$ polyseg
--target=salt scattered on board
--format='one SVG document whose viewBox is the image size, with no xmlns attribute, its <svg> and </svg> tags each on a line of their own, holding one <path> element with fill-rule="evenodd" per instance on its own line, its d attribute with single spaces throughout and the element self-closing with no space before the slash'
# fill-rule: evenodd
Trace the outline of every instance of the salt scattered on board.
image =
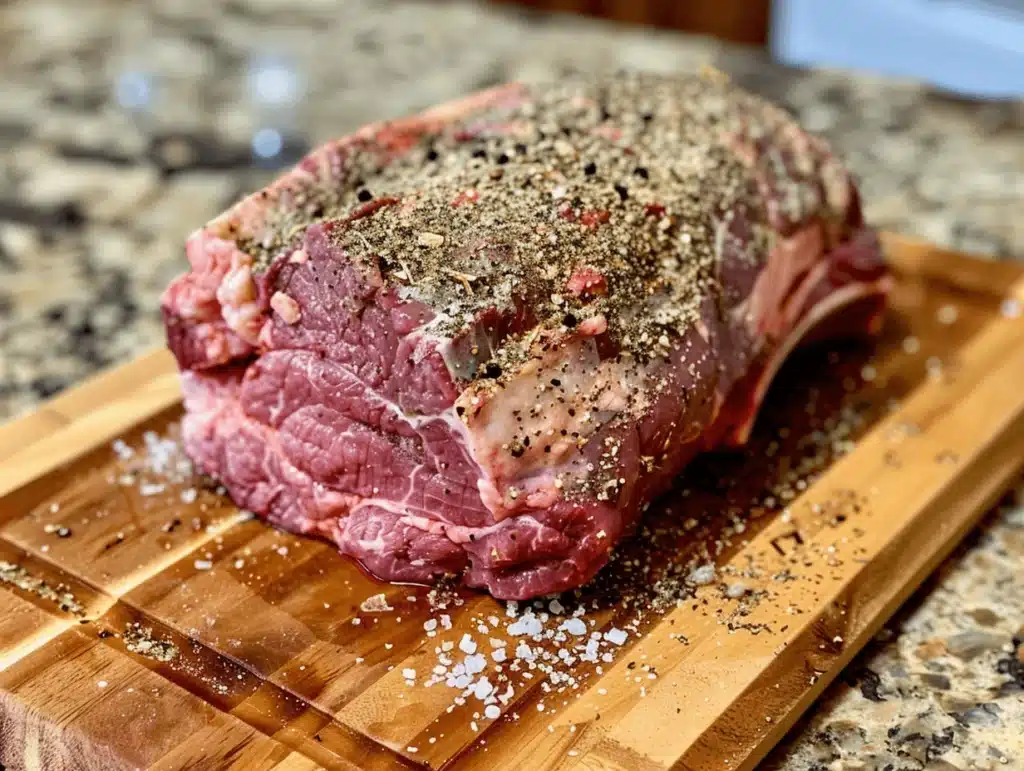
<svg viewBox="0 0 1024 771">
<path fill-rule="evenodd" d="M 710 564 L 706 564 L 695 569 L 690 573 L 689 578 L 690 582 L 698 586 L 703 586 L 712 583 L 715 579 L 716 570 L 714 565 Z"/>
</svg>

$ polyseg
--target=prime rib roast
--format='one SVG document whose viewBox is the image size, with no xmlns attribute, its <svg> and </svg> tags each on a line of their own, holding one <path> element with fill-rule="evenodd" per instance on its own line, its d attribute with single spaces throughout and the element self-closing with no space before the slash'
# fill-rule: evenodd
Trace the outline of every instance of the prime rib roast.
<svg viewBox="0 0 1024 771">
<path fill-rule="evenodd" d="M 785 112 L 738 88 L 720 73 L 672 77 L 628 75 L 539 86 L 507 85 L 402 120 L 376 124 L 321 147 L 270 186 L 248 197 L 189 237 L 186 248 L 191 270 L 174 281 L 162 298 L 168 341 L 184 375 L 184 446 L 196 465 L 222 483 L 237 504 L 289 530 L 326 537 L 379 578 L 402 582 L 430 582 L 452 573 L 500 598 L 519 599 L 580 587 L 604 565 L 616 544 L 634 530 L 642 511 L 698 452 L 745 442 L 768 385 L 789 350 L 813 336 L 872 332 L 879 326 L 890 279 L 848 173 L 823 141 L 805 132 Z"/>
</svg>

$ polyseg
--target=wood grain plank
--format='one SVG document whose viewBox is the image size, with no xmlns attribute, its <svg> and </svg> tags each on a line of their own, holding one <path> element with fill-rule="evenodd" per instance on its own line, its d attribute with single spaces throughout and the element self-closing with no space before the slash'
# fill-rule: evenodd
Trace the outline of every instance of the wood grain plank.
<svg viewBox="0 0 1024 771">
<path fill-rule="evenodd" d="M 212 543 L 231 527 L 246 520 L 246 516 L 219 496 L 204 492 L 205 510 L 174 499 L 174 492 L 162 496 L 140 497 L 137 487 L 122 487 L 108 483 L 104 474 L 93 474 L 78 484 L 72 483 L 55 502 L 32 510 L 29 515 L 10 521 L 0 529 L 0 538 L 54 564 L 115 597 L 119 597 L 200 547 Z M 0 519 L 5 515 L 0 505 Z"/>
<path fill-rule="evenodd" d="M 1024 391 L 1018 386 L 1024 369 L 1024 348 L 1019 343 L 1024 323 L 995 322 L 961 353 L 961 372 L 952 383 L 931 383 L 920 389 L 904 407 L 862 441 L 858 453 L 839 462 L 794 509 L 799 511 L 843 500 L 845 490 L 877 490 L 876 501 L 864 502 L 884 513 L 904 512 L 898 517 L 875 514 L 868 525 L 852 515 L 820 540 L 802 528 L 807 550 L 821 549 L 822 577 L 809 597 L 798 583 L 784 584 L 788 591 L 777 591 L 772 608 L 756 608 L 745 621 L 753 624 L 778 619 L 777 607 L 794 605 L 804 610 L 803 623 L 793 624 L 783 641 L 758 636 L 748 639 L 716 628 L 688 654 L 691 666 L 669 667 L 642 704 L 636 704 L 611 730 L 606 741 L 671 766 L 681 756 L 684 768 L 702 768 L 710 758 L 728 758 L 732 768 L 752 768 L 767 749 L 762 739 L 794 722 L 777 698 L 766 702 L 755 723 L 741 695 L 756 687 L 762 697 L 780 680 L 773 678 L 757 686 L 784 645 L 794 672 L 800 659 L 812 659 L 823 674 L 810 694 L 798 691 L 807 703 L 870 637 L 879 624 L 957 542 L 1020 467 L 1024 452 Z M 784 568 L 788 561 L 773 552 L 772 540 L 787 538 L 791 523 L 778 522 L 735 558 L 732 566 L 739 569 L 752 555 L 768 575 Z M 901 464 L 897 468 L 883 461 L 895 430 L 909 423 L 920 427 L 920 434 L 900 447 Z M 669 725 L 664 719 L 673 705 L 687 713 L 686 723 Z M 992 464 L 988 457 L 999 445 L 1004 449 L 1003 462 Z M 670 641 L 655 630 L 648 639 Z M 969 504 L 950 508 L 950 497 Z M 716 743 L 708 735 L 716 725 Z"/>
<path fill-rule="evenodd" d="M 119 602 L 92 625 L 80 628 L 87 633 L 95 632 L 109 646 L 129 656 L 167 680 L 222 712 L 231 715 L 257 731 L 276 740 L 291 751 L 331 769 L 392 768 L 392 763 L 382 764 L 378 747 L 332 723 L 331 717 L 288 690 L 275 685 L 249 669 L 247 663 L 223 654 L 198 640 L 195 628 L 177 631 L 126 602 Z M 163 655 L 148 653 L 138 646 L 140 629 L 146 641 L 160 645 Z M 216 622 L 216 615 L 204 616 L 204 622 Z"/>
<path fill-rule="evenodd" d="M 52 434 L 56 430 L 67 425 L 69 421 L 63 416 L 45 407 L 37 411 L 29 414 L 14 422 L 0 426 L 0 462 L 21 451 L 28 446 L 41 439 Z"/>
<path fill-rule="evenodd" d="M 881 237 L 887 260 L 894 269 L 904 276 L 938 283 L 959 295 L 982 294 L 1002 298 L 1009 296 L 1015 283 L 1020 280 L 1021 267 L 1019 262 L 977 257 L 942 248 L 904 236 L 886 232 Z"/>
<path fill-rule="evenodd" d="M 129 363 L 113 367 L 89 378 L 48 401 L 39 409 L 0 426 L 0 461 L 24 450 L 35 442 L 50 436 L 63 427 L 91 412 L 148 387 L 153 380 L 176 370 L 173 358 L 168 351 L 159 348 Z"/>
<path fill-rule="evenodd" d="M 221 533 L 247 518 L 225 498 L 201 487 L 199 478 L 187 473 L 171 481 L 165 473 L 147 470 L 140 460 L 146 456 L 142 435 L 145 430 L 166 431 L 170 416 L 166 414 L 123 435 L 126 446 L 134 446 L 136 456 L 123 461 L 106 445 L 82 454 L 72 463 L 0 498 L 0 538 L 62 569 L 66 573 L 117 598 L 204 544 L 215 542 Z"/>
<path fill-rule="evenodd" d="M 56 498 L 43 498 L 26 516 L 10 521 L 6 536 L 31 550 L 8 558 L 21 564 L 30 559 L 60 573 L 66 579 L 104 588 L 107 608 L 123 593 L 129 605 L 147 606 L 151 615 L 139 619 L 142 624 L 166 621 L 183 636 L 179 648 L 194 644 L 223 655 L 211 661 L 192 660 L 188 668 L 203 675 L 207 683 L 236 685 L 236 674 L 250 688 L 244 702 L 226 702 L 207 689 L 204 698 L 271 732 L 292 730 L 288 720 L 301 717 L 308 704 L 300 699 L 284 709 L 281 698 L 294 679 L 313 702 L 324 703 L 316 688 L 339 687 L 338 678 L 310 679 L 316 670 L 297 660 L 277 678 L 285 688 L 264 689 L 262 677 L 271 678 L 318 639 L 287 613 L 287 586 L 297 590 L 291 602 L 299 619 L 305 618 L 315 627 L 340 627 L 350 641 L 358 631 L 344 617 L 317 602 L 315 614 L 299 612 L 307 608 L 314 586 L 304 581 L 303 551 L 340 563 L 351 571 L 350 584 L 366 595 L 377 586 L 323 543 L 289 536 L 291 560 L 278 553 L 285 541 L 281 533 L 249 520 L 237 528 L 213 527 L 218 509 L 234 509 L 218 496 L 210 503 L 198 529 L 188 526 L 200 498 L 193 502 L 188 517 L 182 510 L 176 487 L 165 496 L 149 496 L 142 506 L 122 489 L 110 497 L 110 453 L 102 449 L 103 462 L 94 471 L 74 481 Z M 342 731 L 321 731 L 331 718 L 321 712 L 288 744 L 309 745 L 317 732 L 325 737 L 307 749 L 331 768 L 376 768 L 360 761 L 371 744 Z M 244 547 L 248 578 L 268 592 L 269 604 L 240 583 L 233 589 L 222 581 L 221 567 L 232 570 Z M 383 647 L 383 640 L 362 639 L 348 660 Z M 296 570 L 295 580 L 282 581 L 277 567 Z M 66 524 L 76 532 L 63 539 L 54 528 Z M 103 519 L 85 523 L 82 514 L 92 515 L 103 510 Z M 218 600 L 197 606 L 196 597 L 213 596 Z M 196 568 L 197 561 L 217 564 L 214 570 Z M 354 688 L 372 682 L 372 676 L 356 679 Z M 384 670 L 385 663 L 373 662 L 366 671 Z M 286 610 L 276 611 L 272 603 L 284 599 Z M 62 630 L 52 624 L 48 631 L 50 639 Z M 179 521 L 181 525 L 168 534 L 166 524 Z M 331 573 L 314 565 L 313 571 L 322 577 Z M 193 678 L 184 684 L 194 691 L 199 686 Z M 379 768 L 391 767 L 394 763 L 384 757 Z M 116 542 L 112 555 L 105 547 Z M 340 653 L 337 645 L 325 649 Z M 18 499 L 30 500 L 19 491 Z"/>
<path fill-rule="evenodd" d="M 166 374 L 176 372 L 176 365 L 169 351 L 161 348 L 152 351 L 126 364 L 108 369 L 61 393 L 47 403 L 46 409 L 63 417 L 69 422 L 76 421 L 96 411 L 97 407 L 104 407 L 137 393 L 149 391 L 155 382 L 163 379 Z"/>
<path fill-rule="evenodd" d="M 253 520 L 226 532 L 210 558 L 211 568 L 199 570 L 188 560 L 182 560 L 124 596 L 125 602 L 205 647 L 238 664 L 265 683 L 265 696 L 279 699 L 284 693 L 297 700 L 292 707 L 307 707 L 322 718 L 305 736 L 318 735 L 317 744 L 363 768 L 388 768 L 398 761 L 371 737 L 364 737 L 346 725 L 326 726 L 348 700 L 370 687 L 397 663 L 410 642 L 422 634 L 422 621 L 402 624 L 394 613 L 380 618 L 360 612 L 359 601 L 383 589 L 397 609 L 412 590 L 406 587 L 381 587 L 324 543 L 283 534 Z M 262 709 L 272 715 L 275 709 Z"/>
<path fill-rule="evenodd" d="M 0 672 L 6 669 L 71 628 L 100 616 L 113 605 L 114 599 L 95 588 L 60 571 L 44 560 L 39 559 L 16 547 L 0 541 L 0 578 L 5 591 L 1 592 L 0 617 Z"/>
<path fill-rule="evenodd" d="M 274 766 L 274 771 L 323 771 L 324 767 L 319 765 L 314 761 L 304 756 L 293 752 Z"/>
<path fill-rule="evenodd" d="M 298 753 L 293 753 L 274 766 L 274 771 L 324 771 L 324 767 L 319 765 L 314 761 Z"/>
<path fill-rule="evenodd" d="M 46 436 L 39 436 L 40 429 L 32 428 L 28 436 L 35 439 L 21 449 L 7 456 L 0 468 L 0 497 L 28 482 L 77 458 L 99 445 L 109 441 L 178 402 L 180 398 L 180 384 L 168 353 L 158 351 L 141 358 L 124 369 L 106 373 L 63 396 L 59 396 L 44 408 L 48 414 L 67 419 L 67 423 Z M 32 420 L 29 416 L 4 427 L 0 439 L 0 445 L 9 445 Z"/>
<path fill-rule="evenodd" d="M 330 717 L 310 711 L 304 702 L 266 684 L 239 665 L 152 620 L 131 607 L 116 603 L 101 617 L 88 622 L 75 618 L 69 623 L 55 624 L 53 615 L 14 594 L 0 592 L 0 642 L 12 639 L 22 642 L 47 625 L 56 632 L 48 634 L 45 652 L 37 645 L 4 668 L 10 671 L 0 688 L 4 695 L 16 690 L 23 694 L 29 677 L 41 676 L 46 683 L 58 678 L 54 673 L 40 675 L 38 669 L 51 666 L 39 657 L 54 652 L 62 667 L 77 658 L 79 649 L 93 641 L 112 650 L 101 655 L 128 660 L 151 671 L 151 682 L 169 684 L 191 704 L 237 718 L 224 729 L 223 723 L 205 723 L 197 732 L 181 734 L 184 742 L 153 763 L 155 768 L 277 768 L 276 759 L 287 756 L 281 767 L 347 769 L 394 767 L 360 763 L 360 748 L 329 728 Z M 44 719 L 20 700 L 6 704 L 7 723 L 0 714 L 0 742 L 7 736 L 37 736 L 47 764 L 40 767 L 113 768 L 132 763 L 123 751 L 111 756 L 93 728 L 83 731 L 74 727 L 56 726 L 52 709 Z M 146 641 L 159 641 L 161 654 L 148 653 L 138 647 L 137 636 L 127 645 L 128 631 L 144 630 Z M 106 695 L 113 682 L 106 668 L 84 696 L 90 714 L 93 689 L 98 688 Z M 80 690 L 77 671 L 71 679 L 62 671 L 60 676 L 68 687 Z M 9 768 L 31 767 L 32 761 L 15 756 Z M 51 744 L 66 745 L 76 751 L 64 755 L 47 748 Z M 166 701 L 159 688 L 146 695 Z M 76 765 L 76 756 L 86 752 L 85 766 Z M 44 700 L 43 694 L 30 693 L 27 698 Z M 271 744 L 259 737 L 273 737 Z M 135 684 L 124 687 L 139 690 Z"/>
<path fill-rule="evenodd" d="M 13 591 L 2 591 L 0 595 L 0 671 L 56 637 L 75 622 L 70 619 L 56 617 L 29 601 L 19 596 Z"/>
<path fill-rule="evenodd" d="M 134 661 L 74 627 L 0 674 L 0 690 L 3 694 L 2 729 L 11 740 L 0 742 L 0 757 L 8 768 L 66 769 L 156 767 L 170 769 L 270 768 L 290 753 L 285 747 L 165 680 Z M 66 746 L 76 751 L 69 756 Z"/>
<path fill-rule="evenodd" d="M 88 735 L 56 725 L 49 715 L 30 706 L 24 701 L 0 689 L 0 762 L 11 771 L 112 771 L 126 767 L 117 750 L 100 745 Z"/>
</svg>

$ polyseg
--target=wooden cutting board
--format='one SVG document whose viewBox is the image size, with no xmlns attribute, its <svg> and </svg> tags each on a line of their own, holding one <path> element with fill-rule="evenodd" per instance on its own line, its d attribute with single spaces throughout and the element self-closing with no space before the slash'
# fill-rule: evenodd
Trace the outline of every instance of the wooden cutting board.
<svg viewBox="0 0 1024 771">
<path fill-rule="evenodd" d="M 748 452 L 698 460 L 663 503 L 653 508 L 645 532 L 606 573 L 633 576 L 639 555 L 657 570 L 716 561 L 714 580 L 682 582 L 659 613 L 638 609 L 613 592 L 588 592 L 585 621 L 591 631 L 629 630 L 610 662 L 576 665 L 563 692 L 518 673 L 513 698 L 492 721 L 473 697 L 460 706 L 453 687 L 423 685 L 443 643 L 506 634 L 507 607 L 486 597 L 464 592 L 433 610 L 426 588 L 378 585 L 322 542 L 283 534 L 246 517 L 211 490 L 189 499 L 194 479 L 168 483 L 166 471 L 127 475 L 141 457 L 160 462 L 166 447 L 122 461 L 110 444 L 118 437 L 138 448 L 146 430 L 165 436 L 180 413 L 173 363 L 162 351 L 100 376 L 0 430 L 0 761 L 9 769 L 431 768 L 556 769 L 745 769 L 752 768 L 1006 488 L 1024 463 L 1024 317 L 1024 270 L 889 238 L 886 246 L 900 279 L 882 341 L 817 347 L 797 355 L 777 381 Z M 423 622 L 444 616 L 452 622 L 429 636 Z M 388 611 L 364 603 L 382 592 Z"/>
</svg>

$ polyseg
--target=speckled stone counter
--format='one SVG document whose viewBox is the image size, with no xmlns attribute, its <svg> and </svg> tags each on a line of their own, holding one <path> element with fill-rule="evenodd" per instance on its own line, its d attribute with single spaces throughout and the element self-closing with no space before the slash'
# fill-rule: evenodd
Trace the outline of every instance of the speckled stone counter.
<svg viewBox="0 0 1024 771">
<path fill-rule="evenodd" d="M 370 120 L 399 115 L 496 82 L 622 67 L 672 72 L 710 62 L 792 109 L 807 126 L 828 136 L 860 176 L 869 218 L 881 227 L 996 257 L 1024 258 L 1024 103 L 972 104 L 919 87 L 848 74 L 786 71 L 753 52 L 693 38 L 563 18 L 542 17 L 455 3 L 420 5 L 349 0 L 148 3 L 150 12 L 122 2 L 13 0 L 0 9 L 0 403 L 0 418 L 11 417 L 102 367 L 130 358 L 162 341 L 157 297 L 183 263 L 181 244 L 187 232 L 274 173 L 253 163 L 251 140 L 260 127 L 280 131 L 285 158 Z M 1024 506 L 1010 503 L 991 517 L 838 683 L 766 764 L 772 769 L 1024 769 Z M 299 90 L 301 99 L 290 109 L 257 106 L 250 97 L 252 57 L 279 56 L 294 63 L 297 80 L 270 83 L 271 90 Z"/>
</svg>

